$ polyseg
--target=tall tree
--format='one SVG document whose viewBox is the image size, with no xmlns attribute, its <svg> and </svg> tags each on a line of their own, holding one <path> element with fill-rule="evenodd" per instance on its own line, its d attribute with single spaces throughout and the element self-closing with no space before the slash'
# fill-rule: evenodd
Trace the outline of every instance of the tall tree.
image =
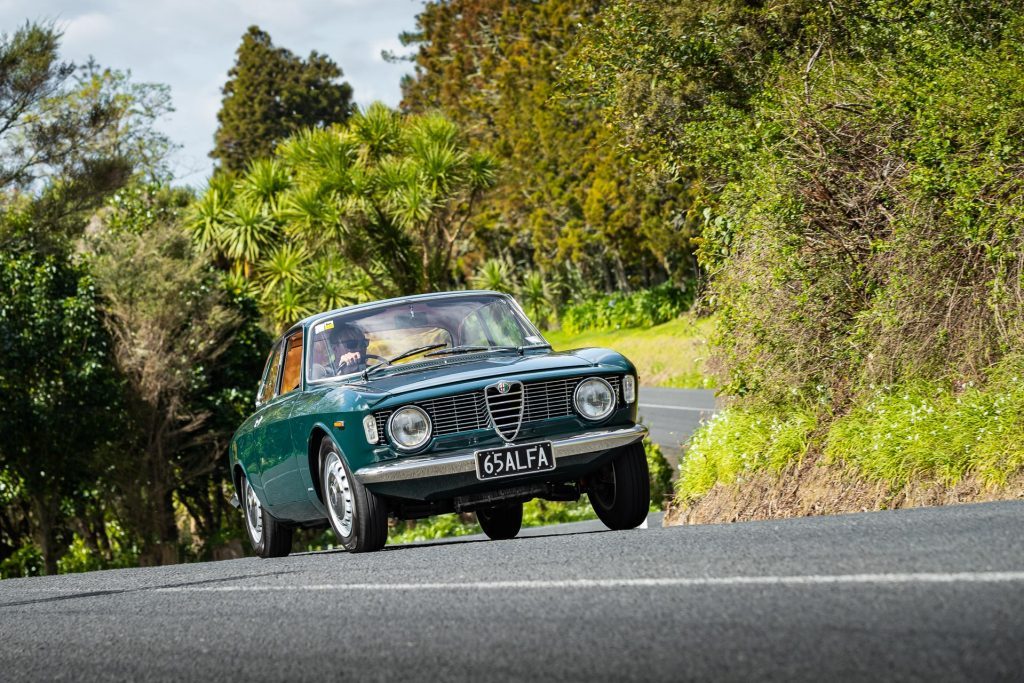
<svg viewBox="0 0 1024 683">
<path fill-rule="evenodd" d="M 222 106 L 218 116 L 219 127 L 215 134 L 215 146 L 209 155 L 219 161 L 220 170 L 235 172 L 243 170 L 250 161 L 270 156 L 278 142 L 299 129 L 344 122 L 351 113 L 352 88 L 348 83 L 338 81 L 344 73 L 330 58 L 313 51 L 305 61 L 287 49 L 274 46 L 268 33 L 251 25 L 242 38 L 235 63 L 223 88 Z"/>
<path fill-rule="evenodd" d="M 128 519 L 140 535 L 144 545 L 143 561 L 160 564 L 179 561 L 179 536 L 174 507 L 175 489 L 213 471 L 224 450 L 223 434 L 206 428 L 212 414 L 189 399 L 208 383 L 208 374 L 229 347 L 239 322 L 237 314 L 224 304 L 225 296 L 205 258 L 194 250 L 186 233 L 175 223 L 156 223 L 140 234 L 115 229 L 99 236 L 94 268 L 104 300 L 102 313 L 113 338 L 112 353 L 125 384 L 127 410 L 136 439 L 127 439 L 126 450 L 134 456 L 120 465 L 120 476 L 124 478 L 123 496 Z"/>
<path fill-rule="evenodd" d="M 130 82 L 126 74 L 102 69 L 91 63 L 79 68 L 59 58 L 60 33 L 50 24 L 27 24 L 10 35 L 0 36 L 0 321 L 0 473 L 7 496 L 13 488 L 17 496 L 0 520 L 0 561 L 14 545 L 36 545 L 43 554 L 47 571 L 54 572 L 74 533 L 89 540 L 105 536 L 102 506 L 89 503 L 102 497 L 100 451 L 106 448 L 121 415 L 106 333 L 100 322 L 98 296 L 87 262 L 77 256 L 75 244 L 104 200 L 133 176 L 158 174 L 168 140 L 153 130 L 153 122 L 169 108 L 166 88 Z"/>
</svg>

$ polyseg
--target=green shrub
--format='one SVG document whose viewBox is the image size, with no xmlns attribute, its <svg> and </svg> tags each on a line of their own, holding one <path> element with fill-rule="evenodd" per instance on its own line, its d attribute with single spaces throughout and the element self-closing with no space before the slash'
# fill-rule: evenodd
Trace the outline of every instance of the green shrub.
<svg viewBox="0 0 1024 683">
<path fill-rule="evenodd" d="M 685 450 L 676 487 L 677 501 L 691 502 L 706 493 L 717 483 L 732 484 L 747 474 L 762 470 L 779 472 L 792 463 L 797 462 L 805 455 L 810 443 L 810 436 L 818 424 L 812 411 L 794 406 L 783 407 L 766 405 L 754 407 L 733 407 L 718 413 L 695 432 Z"/>
<path fill-rule="evenodd" d="M 561 328 L 571 335 L 587 330 L 648 327 L 669 321 L 683 314 L 693 302 L 693 293 L 686 289 L 681 289 L 670 283 L 665 283 L 654 288 L 633 293 L 595 296 L 566 307 L 561 316 Z"/>
<path fill-rule="evenodd" d="M 663 510 L 672 491 L 672 468 L 664 457 L 660 446 L 649 439 L 644 439 L 644 444 L 649 471 L 650 483 L 650 496 L 651 500 L 650 507 L 651 511 L 659 511 Z"/>
<path fill-rule="evenodd" d="M 579 501 L 571 502 L 557 502 L 535 499 L 525 504 L 524 508 L 523 527 L 530 527 L 573 522 L 595 519 L 596 515 L 584 495 Z"/>
<path fill-rule="evenodd" d="M 388 544 L 401 544 L 482 533 L 480 526 L 475 522 L 471 523 L 464 522 L 458 514 L 444 514 L 417 520 L 411 528 L 403 528 L 403 524 L 389 532 Z"/>
<path fill-rule="evenodd" d="M 33 576 L 40 576 L 45 573 L 45 569 L 42 554 L 37 546 L 29 544 L 21 546 L 10 556 L 0 562 L 0 579 Z"/>
</svg>

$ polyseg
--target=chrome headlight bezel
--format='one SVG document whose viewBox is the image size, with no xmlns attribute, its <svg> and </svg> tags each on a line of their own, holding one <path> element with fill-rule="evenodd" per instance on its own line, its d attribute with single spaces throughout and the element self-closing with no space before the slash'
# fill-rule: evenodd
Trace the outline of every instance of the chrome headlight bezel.
<svg viewBox="0 0 1024 683">
<path fill-rule="evenodd" d="M 599 377 L 589 377 L 580 382 L 576 387 L 573 393 L 573 405 L 577 413 L 586 420 L 594 422 L 598 422 L 608 418 L 615 410 L 617 406 L 617 395 L 609 382 Z M 610 400 L 608 408 L 601 414 L 594 416 L 589 415 L 581 408 L 580 395 L 584 387 L 592 383 L 596 383 L 606 392 Z"/>
<path fill-rule="evenodd" d="M 400 450 L 408 452 L 419 450 L 425 446 L 430 441 L 432 434 L 432 424 L 429 415 L 421 408 L 415 405 L 409 405 L 396 409 L 389 417 L 386 424 L 386 430 L 388 438 L 394 446 Z M 406 444 L 396 437 L 394 425 L 395 419 L 402 414 L 407 412 L 411 412 L 419 415 L 425 423 L 426 427 L 422 438 L 414 443 Z"/>
</svg>

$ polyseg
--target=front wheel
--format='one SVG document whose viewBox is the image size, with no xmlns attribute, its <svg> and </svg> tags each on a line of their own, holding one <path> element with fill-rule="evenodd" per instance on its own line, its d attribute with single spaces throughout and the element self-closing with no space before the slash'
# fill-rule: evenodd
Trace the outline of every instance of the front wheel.
<svg viewBox="0 0 1024 683">
<path fill-rule="evenodd" d="M 596 474 L 588 486 L 588 497 L 595 512 L 599 518 L 609 529 L 618 530 L 632 529 L 640 525 L 646 518 L 650 504 L 650 484 L 646 454 L 641 441 L 622 448 L 615 458 Z"/>
<path fill-rule="evenodd" d="M 367 489 L 353 477 L 333 441 L 325 437 L 320 448 L 321 475 L 324 503 L 327 509 L 329 522 L 341 545 L 350 552 L 370 552 L 380 550 L 386 543 L 388 530 L 387 521 L 387 510 L 383 500 Z"/>
<path fill-rule="evenodd" d="M 243 474 L 241 481 L 243 509 L 247 534 L 255 554 L 261 558 L 282 557 L 287 556 L 291 550 L 292 540 L 292 529 L 271 517 L 262 506 L 255 492 L 248 482 L 247 478 Z"/>
<path fill-rule="evenodd" d="M 509 505 L 497 506 L 476 510 L 477 519 L 485 534 L 492 540 L 505 540 L 514 538 L 521 530 L 523 514 L 523 503 L 517 503 Z"/>
</svg>

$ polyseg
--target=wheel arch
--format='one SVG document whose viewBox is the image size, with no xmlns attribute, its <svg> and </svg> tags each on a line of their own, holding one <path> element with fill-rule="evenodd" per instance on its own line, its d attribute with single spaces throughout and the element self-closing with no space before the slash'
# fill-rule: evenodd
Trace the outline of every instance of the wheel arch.
<svg viewBox="0 0 1024 683">
<path fill-rule="evenodd" d="M 344 452 L 337 439 L 332 436 L 329 429 L 323 423 L 317 423 L 312 427 L 307 443 L 307 454 L 310 477 L 317 499 L 324 504 L 322 480 L 322 464 L 320 460 L 320 448 L 324 439 L 330 439 L 344 458 Z"/>
</svg>

